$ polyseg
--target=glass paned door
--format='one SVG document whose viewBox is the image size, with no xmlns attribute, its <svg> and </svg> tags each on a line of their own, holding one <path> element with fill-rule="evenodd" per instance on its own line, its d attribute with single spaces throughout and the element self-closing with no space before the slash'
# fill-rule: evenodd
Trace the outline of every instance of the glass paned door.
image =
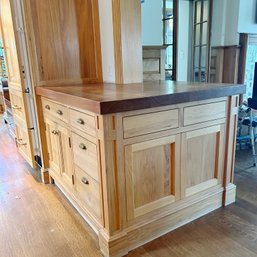
<svg viewBox="0 0 257 257">
<path fill-rule="evenodd" d="M 194 0 L 193 23 L 193 33 L 194 37 L 193 42 L 193 62 L 192 60 L 193 68 L 192 66 L 193 74 L 193 81 L 198 82 L 207 82 L 209 79 L 209 64 L 210 42 L 210 31 L 209 26 L 211 18 L 210 11 L 211 13 L 211 0 Z"/>
<path fill-rule="evenodd" d="M 175 31 L 176 21 L 177 17 L 176 16 L 177 0 L 163 0 L 163 45 L 166 46 L 165 61 L 165 79 L 168 80 L 175 80 L 175 68 L 176 68 L 174 64 L 176 63 L 175 59 L 176 57 L 175 53 L 176 49 L 175 42 L 176 42 L 175 37 Z"/>
</svg>

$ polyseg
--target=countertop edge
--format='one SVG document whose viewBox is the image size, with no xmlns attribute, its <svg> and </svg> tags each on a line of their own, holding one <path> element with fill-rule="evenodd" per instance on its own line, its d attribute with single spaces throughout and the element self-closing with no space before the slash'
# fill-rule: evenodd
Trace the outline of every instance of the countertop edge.
<svg viewBox="0 0 257 257">
<path fill-rule="evenodd" d="M 161 95 L 118 100 L 112 101 L 94 101 L 94 100 L 66 93 L 56 91 L 51 89 L 52 88 L 38 87 L 36 89 L 36 94 L 45 97 L 49 98 L 55 101 L 82 109 L 85 109 L 94 113 L 102 115 L 121 112 L 125 112 L 143 109 L 158 107 L 182 103 L 198 101 L 210 99 L 235 95 L 244 94 L 246 86 L 241 84 L 236 84 L 234 85 L 228 85 L 224 87 L 209 88 L 191 91 L 174 93 L 172 94 L 165 94 Z"/>
</svg>

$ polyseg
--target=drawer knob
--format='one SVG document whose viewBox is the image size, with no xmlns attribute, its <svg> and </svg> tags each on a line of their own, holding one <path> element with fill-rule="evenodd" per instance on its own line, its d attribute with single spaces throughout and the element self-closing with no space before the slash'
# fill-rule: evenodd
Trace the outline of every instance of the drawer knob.
<svg viewBox="0 0 257 257">
<path fill-rule="evenodd" d="M 24 140 L 20 139 L 16 139 L 17 144 L 21 146 L 24 146 L 28 144 L 22 141 Z"/>
<path fill-rule="evenodd" d="M 57 110 L 57 114 L 62 115 L 63 115 L 63 112 L 61 110 Z"/>
<path fill-rule="evenodd" d="M 54 130 L 51 132 L 55 135 L 58 135 L 60 133 L 56 130 Z"/>
<path fill-rule="evenodd" d="M 84 177 L 82 177 L 81 182 L 86 185 L 89 185 L 89 181 Z"/>
<path fill-rule="evenodd" d="M 50 110 L 50 106 L 49 105 L 45 105 L 45 109 Z"/>
<path fill-rule="evenodd" d="M 79 144 L 79 148 L 83 149 L 81 150 L 86 150 L 87 148 L 85 144 L 81 143 Z"/>
<path fill-rule="evenodd" d="M 15 103 L 13 106 L 12 104 L 12 109 L 20 109 L 22 108 L 17 105 Z"/>
<path fill-rule="evenodd" d="M 85 123 L 83 119 L 78 119 L 77 122 L 78 124 L 83 125 Z"/>
</svg>

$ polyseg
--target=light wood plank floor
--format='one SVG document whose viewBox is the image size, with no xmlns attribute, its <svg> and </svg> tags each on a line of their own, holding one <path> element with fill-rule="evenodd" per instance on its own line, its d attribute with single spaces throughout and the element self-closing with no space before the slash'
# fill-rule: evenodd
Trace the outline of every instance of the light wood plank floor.
<svg viewBox="0 0 257 257">
<path fill-rule="evenodd" d="M 44 185 L 36 181 L 29 171 L 28 167 L 16 150 L 14 143 L 7 133 L 6 128 L 1 119 L 0 124 L 0 257 L 70 257 L 74 256 L 89 257 L 101 256 L 95 235 L 74 209 L 69 204 L 61 193 L 53 185 Z M 245 169 L 248 165 L 249 153 L 245 150 L 238 158 L 235 181 L 238 186 L 237 203 L 226 208 L 222 208 L 208 215 L 170 233 L 129 253 L 128 257 L 169 257 L 249 257 L 257 256 L 257 168 Z"/>
</svg>

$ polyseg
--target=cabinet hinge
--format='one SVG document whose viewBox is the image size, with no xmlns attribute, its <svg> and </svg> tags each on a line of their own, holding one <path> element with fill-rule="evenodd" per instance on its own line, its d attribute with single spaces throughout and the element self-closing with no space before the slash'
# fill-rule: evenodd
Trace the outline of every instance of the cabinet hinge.
<svg viewBox="0 0 257 257">
<path fill-rule="evenodd" d="M 74 175 L 72 175 L 72 184 L 74 185 L 75 184 L 74 179 Z"/>
<path fill-rule="evenodd" d="M 71 149 L 71 138 L 69 136 L 69 146 Z"/>
</svg>

